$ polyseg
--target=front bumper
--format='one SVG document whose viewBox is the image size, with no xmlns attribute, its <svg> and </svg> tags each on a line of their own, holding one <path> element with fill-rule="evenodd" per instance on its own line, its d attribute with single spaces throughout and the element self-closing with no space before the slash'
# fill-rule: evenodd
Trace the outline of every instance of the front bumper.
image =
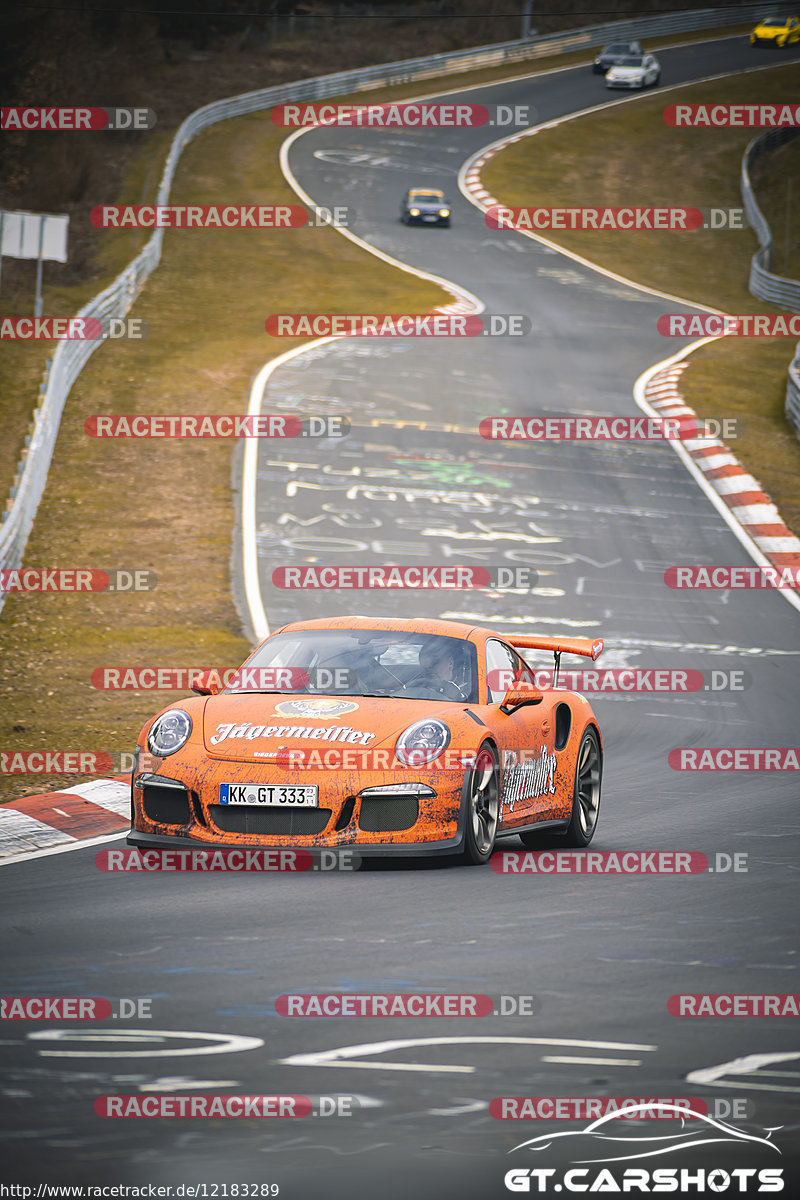
<svg viewBox="0 0 800 1200">
<path fill-rule="evenodd" d="M 130 845 L 178 845 L 200 847 L 300 848 L 312 851 L 349 849 L 382 853 L 451 852 L 460 845 L 463 825 L 462 817 L 470 774 L 469 770 L 416 770 L 409 779 L 407 772 L 363 771 L 358 772 L 304 771 L 301 779 L 296 771 L 273 769 L 257 779 L 253 765 L 215 762 L 211 771 L 207 762 L 193 769 L 189 763 L 168 775 L 166 761 L 155 774 L 148 771 L 134 776 L 132 787 L 132 816 Z M 220 805 L 221 782 L 285 785 L 311 784 L 319 787 L 318 806 L 291 809 L 272 805 Z M 419 795 L 394 791 L 363 795 L 369 790 L 403 783 L 418 785 Z"/>
<path fill-rule="evenodd" d="M 277 837 L 270 844 L 261 840 L 251 845 L 237 841 L 236 847 L 264 850 L 304 849 L 313 855 L 315 851 L 334 850 L 351 850 L 358 856 L 397 856 L 416 857 L 432 855 L 453 855 L 459 851 L 463 843 L 463 831 L 459 830 L 454 837 L 433 842 L 392 844 L 363 842 L 344 844 L 337 847 L 307 846 L 298 839 L 289 841 Z M 152 849 L 231 850 L 231 842 L 208 841 L 189 836 L 144 833 L 132 828 L 126 840 L 127 845 L 141 849 Z"/>
</svg>

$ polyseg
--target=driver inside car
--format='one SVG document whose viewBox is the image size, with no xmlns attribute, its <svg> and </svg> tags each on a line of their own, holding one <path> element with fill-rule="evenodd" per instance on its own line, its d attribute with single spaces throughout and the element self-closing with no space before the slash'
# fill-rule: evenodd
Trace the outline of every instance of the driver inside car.
<svg viewBox="0 0 800 1200">
<path fill-rule="evenodd" d="M 420 685 L 439 694 L 448 699 L 464 699 L 464 694 L 454 679 L 455 672 L 455 654 L 449 645 L 440 641 L 432 641 L 420 648 L 419 655 L 419 672 L 405 685 L 409 690 L 418 688 Z"/>
</svg>

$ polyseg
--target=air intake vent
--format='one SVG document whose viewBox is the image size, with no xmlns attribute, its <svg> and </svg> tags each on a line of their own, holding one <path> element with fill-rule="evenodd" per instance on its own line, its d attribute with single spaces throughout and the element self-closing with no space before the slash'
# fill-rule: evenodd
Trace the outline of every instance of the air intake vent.
<svg viewBox="0 0 800 1200">
<path fill-rule="evenodd" d="M 248 805 L 210 805 L 209 810 L 210 819 L 217 828 L 225 832 L 261 835 L 290 835 L 307 836 L 321 833 L 330 821 L 331 810 L 326 808 L 314 808 L 291 810 L 264 808 Z"/>
<path fill-rule="evenodd" d="M 419 814 L 419 803 L 417 796 L 402 793 L 395 796 L 388 794 L 378 797 L 362 797 L 358 824 L 364 832 L 398 832 L 410 829 L 417 822 Z"/>
<path fill-rule="evenodd" d="M 555 719 L 555 750 L 560 751 L 564 749 L 568 742 L 571 729 L 572 717 L 571 711 L 568 705 L 564 703 L 559 703 L 556 710 Z"/>
<path fill-rule="evenodd" d="M 145 784 L 143 790 L 143 804 L 145 815 L 152 821 L 164 824 L 184 826 L 192 822 L 192 812 L 188 793 L 180 788 Z"/>
</svg>

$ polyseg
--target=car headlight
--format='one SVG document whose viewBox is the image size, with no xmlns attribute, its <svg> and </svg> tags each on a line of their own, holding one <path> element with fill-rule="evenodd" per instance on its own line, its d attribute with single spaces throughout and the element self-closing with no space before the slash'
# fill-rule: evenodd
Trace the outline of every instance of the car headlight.
<svg viewBox="0 0 800 1200">
<path fill-rule="evenodd" d="M 442 217 L 446 217 L 450 215 L 450 210 L 445 208 L 439 210 L 439 215 Z"/>
<path fill-rule="evenodd" d="M 415 217 L 420 215 L 420 210 L 416 208 L 412 208 L 411 210 L 410 208 L 410 215 Z"/>
<path fill-rule="evenodd" d="M 192 721 L 190 716 L 184 711 L 180 709 L 171 709 L 156 719 L 151 728 L 147 740 L 148 748 L 152 754 L 158 757 L 165 757 L 178 751 L 184 746 L 192 731 Z"/>
<path fill-rule="evenodd" d="M 421 767 L 431 762 L 450 745 L 451 732 L 445 723 L 437 719 L 428 719 L 415 722 L 400 735 L 395 746 L 395 756 L 405 766 Z"/>
</svg>

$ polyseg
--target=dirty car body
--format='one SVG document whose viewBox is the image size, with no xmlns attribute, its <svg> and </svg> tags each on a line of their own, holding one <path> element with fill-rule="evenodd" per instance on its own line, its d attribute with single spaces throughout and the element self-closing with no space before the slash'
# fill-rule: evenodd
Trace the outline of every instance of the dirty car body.
<svg viewBox="0 0 800 1200">
<path fill-rule="evenodd" d="M 157 714 L 140 732 L 132 781 L 132 828 L 127 842 L 138 847 L 281 847 L 354 850 L 364 854 L 460 854 L 468 862 L 487 862 L 498 838 L 520 833 L 526 845 L 544 832 L 565 845 L 587 845 L 596 826 L 602 769 L 602 743 L 595 715 L 583 696 L 557 687 L 537 690 L 534 672 L 514 645 L 540 650 L 598 657 L 602 641 L 508 636 L 455 621 L 340 617 L 289 624 L 264 640 L 223 691 L 202 675 L 193 682 L 197 694 Z"/>
</svg>

